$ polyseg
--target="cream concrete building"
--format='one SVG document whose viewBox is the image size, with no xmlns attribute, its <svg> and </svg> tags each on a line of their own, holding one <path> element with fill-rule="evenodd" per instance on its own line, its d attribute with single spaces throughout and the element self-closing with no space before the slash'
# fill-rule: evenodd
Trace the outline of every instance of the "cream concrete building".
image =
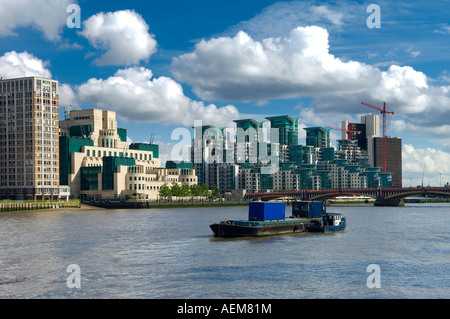
<svg viewBox="0 0 450 319">
<path fill-rule="evenodd" d="M 127 142 L 126 130 L 117 127 L 116 113 L 111 111 L 104 111 L 97 109 L 87 110 L 70 110 L 66 112 L 66 119 L 60 122 L 61 168 L 61 184 L 70 186 L 71 197 L 81 198 L 124 199 L 135 198 L 139 200 L 154 200 L 158 198 L 160 187 L 166 183 L 170 186 L 174 182 L 180 184 L 197 184 L 197 177 L 193 168 L 163 168 L 160 161 L 158 144 L 136 143 L 131 144 Z"/>
</svg>

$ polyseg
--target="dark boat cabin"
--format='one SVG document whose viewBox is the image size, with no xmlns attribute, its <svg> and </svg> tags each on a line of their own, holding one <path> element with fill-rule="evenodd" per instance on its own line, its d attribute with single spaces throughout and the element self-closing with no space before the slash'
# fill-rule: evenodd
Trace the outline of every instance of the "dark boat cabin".
<svg viewBox="0 0 450 319">
<path fill-rule="evenodd" d="M 324 201 L 297 201 L 292 203 L 292 216 L 296 218 L 319 218 L 322 216 L 326 215 L 326 202 Z"/>
</svg>

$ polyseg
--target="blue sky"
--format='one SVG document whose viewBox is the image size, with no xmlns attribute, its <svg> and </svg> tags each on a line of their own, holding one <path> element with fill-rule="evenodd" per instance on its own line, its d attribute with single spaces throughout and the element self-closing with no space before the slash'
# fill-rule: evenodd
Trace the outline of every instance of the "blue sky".
<svg viewBox="0 0 450 319">
<path fill-rule="evenodd" d="M 361 105 L 362 101 L 381 106 L 384 101 L 396 114 L 388 117 L 388 135 L 403 137 L 403 174 L 405 186 L 421 184 L 424 165 L 426 172 L 425 184 L 437 185 L 450 181 L 450 1 L 267 1 L 166 1 L 158 0 L 142 1 L 24 0 L 18 1 L 0 0 L 0 76 L 5 78 L 28 75 L 49 76 L 60 81 L 62 106 L 109 109 L 117 112 L 120 126 L 128 129 L 129 138 L 133 141 L 148 141 L 153 132 L 166 159 L 170 158 L 176 140 L 170 139 L 174 130 L 194 126 L 194 120 L 219 126 L 229 126 L 233 119 L 242 118 L 262 119 L 267 116 L 278 115 L 300 116 L 300 126 L 339 126 L 342 120 L 358 122 L 361 115 L 372 114 L 372 109 Z M 80 9 L 81 28 L 68 28 L 66 7 L 76 3 Z M 369 28 L 367 7 L 372 3 L 380 7 L 381 28 Z M 333 144 L 339 134 L 333 133 Z"/>
</svg>

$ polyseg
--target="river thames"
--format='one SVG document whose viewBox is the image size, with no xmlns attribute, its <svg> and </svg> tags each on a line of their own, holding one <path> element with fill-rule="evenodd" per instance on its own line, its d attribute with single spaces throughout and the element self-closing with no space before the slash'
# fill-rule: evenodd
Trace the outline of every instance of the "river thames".
<svg viewBox="0 0 450 319">
<path fill-rule="evenodd" d="M 413 299 L 450 298 L 450 204 L 406 204 L 405 207 L 335 206 L 328 207 L 328 212 L 340 212 L 348 218 L 346 232 L 331 234 L 296 234 L 263 238 L 227 239 L 214 239 L 209 224 L 228 219 L 247 219 L 247 207 L 115 210 L 97 209 L 0 213 L 0 298 L 7 299 L 37 298 L 41 299 L 78 298 L 99 299 L 110 298 L 133 299 L 254 299 L 391 299 L 404 298 Z M 288 205 L 286 216 L 291 213 Z M 379 268 L 372 272 L 373 265 Z"/>
</svg>

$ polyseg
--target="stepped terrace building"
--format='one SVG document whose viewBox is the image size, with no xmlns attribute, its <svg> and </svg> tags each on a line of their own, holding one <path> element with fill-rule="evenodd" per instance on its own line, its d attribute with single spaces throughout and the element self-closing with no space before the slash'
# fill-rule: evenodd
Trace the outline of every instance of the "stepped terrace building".
<svg viewBox="0 0 450 319">
<path fill-rule="evenodd" d="M 158 145 L 147 143 L 127 143 L 127 130 L 117 127 L 116 113 L 111 111 L 104 111 L 97 109 L 89 109 L 87 110 L 72 110 L 67 112 L 65 120 L 60 122 L 61 184 L 70 186 L 71 197 L 77 198 L 116 199 L 124 199 L 135 198 L 139 200 L 154 200 L 158 198 L 160 187 L 166 183 L 170 186 L 174 182 L 180 184 L 197 184 L 197 178 L 192 166 L 165 168 L 160 167 L 159 149 Z"/>
</svg>

